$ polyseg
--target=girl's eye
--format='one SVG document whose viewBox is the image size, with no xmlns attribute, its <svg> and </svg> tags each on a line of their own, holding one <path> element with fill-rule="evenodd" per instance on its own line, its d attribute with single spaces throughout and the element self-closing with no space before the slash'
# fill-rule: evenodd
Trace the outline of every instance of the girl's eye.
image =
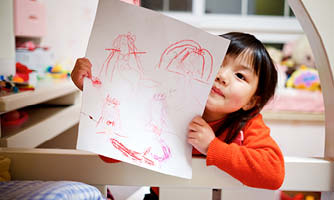
<svg viewBox="0 0 334 200">
<path fill-rule="evenodd" d="M 240 79 L 245 80 L 245 76 L 244 75 L 240 73 L 236 73 L 236 76 Z"/>
</svg>

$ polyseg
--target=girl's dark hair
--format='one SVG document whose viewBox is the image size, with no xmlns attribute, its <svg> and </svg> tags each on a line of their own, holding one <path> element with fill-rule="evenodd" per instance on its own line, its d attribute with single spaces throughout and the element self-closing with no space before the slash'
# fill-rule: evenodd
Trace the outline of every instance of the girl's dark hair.
<svg viewBox="0 0 334 200">
<path fill-rule="evenodd" d="M 251 63 L 254 68 L 254 72 L 258 75 L 259 79 L 257 89 L 254 95 L 257 99 L 254 107 L 248 110 L 239 109 L 238 111 L 228 114 L 224 120 L 223 124 L 216 133 L 217 137 L 221 134 L 226 130 L 228 130 L 227 136 L 225 139 L 225 143 L 231 143 L 241 130 L 248 121 L 259 113 L 264 106 L 270 99 L 274 95 L 277 82 L 277 72 L 272 60 L 262 43 L 252 35 L 245 33 L 234 32 L 230 32 L 219 36 L 230 40 L 230 44 L 227 51 L 226 55 L 236 58 L 243 53 L 250 54 L 252 63 Z"/>
</svg>

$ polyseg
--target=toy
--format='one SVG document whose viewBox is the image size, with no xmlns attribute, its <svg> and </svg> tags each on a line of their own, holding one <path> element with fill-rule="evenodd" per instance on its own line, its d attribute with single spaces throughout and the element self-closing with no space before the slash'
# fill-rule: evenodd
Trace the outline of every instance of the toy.
<svg viewBox="0 0 334 200">
<path fill-rule="evenodd" d="M 16 74 L 13 79 L 12 81 L 21 83 L 24 82 L 28 82 L 29 80 L 29 74 L 34 71 L 32 70 L 30 70 L 27 66 L 22 64 L 19 62 L 17 62 L 16 65 Z"/>
<path fill-rule="evenodd" d="M 301 37 L 294 41 L 289 42 L 284 45 L 282 50 L 283 54 L 283 64 L 284 64 L 289 67 L 299 66 L 301 65 L 305 65 L 311 68 L 315 68 L 315 61 L 312 52 L 311 48 L 307 39 L 306 36 L 301 36 Z"/>
<path fill-rule="evenodd" d="M 315 63 L 315 61 L 310 46 L 306 37 L 307 36 L 302 36 L 297 39 L 293 41 L 289 42 L 286 43 L 283 47 L 282 54 L 283 52 L 283 58 L 281 64 L 282 65 L 287 66 L 287 68 L 286 73 L 288 77 L 296 70 L 302 65 L 304 65 L 308 67 L 309 68 L 316 68 Z"/>
<path fill-rule="evenodd" d="M 19 91 L 17 86 L 16 86 L 14 82 L 10 81 L 14 78 L 13 77 L 12 75 L 8 77 L 8 80 L 7 80 L 3 78 L 1 79 L 0 84 L 0 96 L 5 95 L 6 95 L 11 92 L 17 93 Z"/>
<path fill-rule="evenodd" d="M 294 191 L 280 191 L 280 200 L 320 200 L 321 198 L 321 193 L 319 192 L 312 192 Z"/>
<path fill-rule="evenodd" d="M 16 93 L 20 91 L 30 90 L 34 90 L 35 88 L 33 84 L 30 83 L 34 81 L 31 81 L 30 77 L 30 73 L 34 71 L 35 70 L 31 70 L 26 66 L 18 62 L 16 64 L 16 74 L 13 76 L 11 75 L 6 78 L 3 76 L 0 77 L 0 87 L 1 95 L 5 95 L 12 92 Z"/>
<path fill-rule="evenodd" d="M 30 75 L 30 74 L 35 71 L 30 69 L 25 65 L 22 64 L 18 62 L 16 64 L 16 72 L 15 76 L 10 79 L 20 91 L 30 90 L 34 90 L 35 88 L 31 82 Z"/>
<path fill-rule="evenodd" d="M 280 64 L 283 58 L 283 54 L 282 51 L 273 47 L 266 47 L 266 51 L 267 50 L 275 65 L 276 69 L 278 73 L 278 78 L 277 89 L 284 89 L 286 84 L 287 74 L 286 76 L 287 66 L 285 65 Z"/>
<path fill-rule="evenodd" d="M 280 195 L 280 200 L 302 200 L 304 199 L 304 195 L 302 193 L 298 193 L 296 194 L 292 197 L 286 193 L 282 191 Z"/>
<path fill-rule="evenodd" d="M 312 91 L 321 90 L 319 76 L 317 70 L 313 69 L 314 68 L 309 68 L 304 65 L 303 65 L 300 67 L 295 71 L 294 71 L 288 79 L 286 83 L 286 87 L 291 88 L 304 89 Z"/>
<path fill-rule="evenodd" d="M 283 52 L 280 50 L 276 48 L 272 47 L 268 46 L 270 47 L 266 47 L 266 49 L 270 56 L 274 62 L 276 64 L 282 63 L 281 62 L 283 58 Z"/>
<path fill-rule="evenodd" d="M 32 41 L 26 41 L 21 43 L 19 42 L 16 43 L 16 48 L 19 49 L 26 49 L 30 51 L 32 51 L 36 49 L 37 47 L 37 45 Z"/>
<path fill-rule="evenodd" d="M 1 123 L 3 127 L 12 128 L 20 127 L 22 124 L 28 120 L 28 114 L 26 112 L 22 111 L 15 110 L 4 114 L 2 118 L 1 119 Z"/>
<path fill-rule="evenodd" d="M 53 66 L 49 66 L 46 71 L 48 76 L 52 76 L 50 77 L 58 79 L 66 78 L 70 76 L 70 72 L 66 70 L 63 69 L 61 65 L 57 64 Z"/>
<path fill-rule="evenodd" d="M 0 155 L 0 182 L 9 181 L 11 180 L 11 176 L 9 172 L 10 165 L 11 161 L 10 159 L 2 155 Z"/>
</svg>

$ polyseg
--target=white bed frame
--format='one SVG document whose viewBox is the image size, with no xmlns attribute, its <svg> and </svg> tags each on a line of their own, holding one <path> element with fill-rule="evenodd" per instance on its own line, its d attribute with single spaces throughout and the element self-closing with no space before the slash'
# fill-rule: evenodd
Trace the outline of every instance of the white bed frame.
<svg viewBox="0 0 334 200">
<path fill-rule="evenodd" d="M 160 199 L 212 199 L 212 188 L 219 188 L 223 190 L 221 199 L 229 199 L 229 193 L 234 195 L 254 191 L 254 189 L 245 186 L 235 179 L 215 167 L 206 167 L 204 159 L 193 158 L 193 178 L 188 180 L 162 174 L 124 163 L 109 164 L 105 163 L 94 154 L 76 150 L 1 148 L 1 154 L 11 158 L 11 174 L 13 179 L 26 180 L 68 180 L 79 181 L 94 185 L 105 191 L 105 185 L 146 186 L 160 186 Z M 308 38 L 313 51 L 320 75 L 325 107 L 326 131 L 325 158 L 309 158 L 285 157 L 286 175 L 281 190 L 298 191 L 322 191 L 322 200 L 334 199 L 334 123 L 330 121 L 334 118 L 334 83 L 332 70 L 334 66 L 334 0 L 329 0 L 289 0 L 290 5 L 303 28 Z M 255 190 L 266 195 L 265 199 L 274 199 L 273 191 L 263 190 Z"/>
</svg>

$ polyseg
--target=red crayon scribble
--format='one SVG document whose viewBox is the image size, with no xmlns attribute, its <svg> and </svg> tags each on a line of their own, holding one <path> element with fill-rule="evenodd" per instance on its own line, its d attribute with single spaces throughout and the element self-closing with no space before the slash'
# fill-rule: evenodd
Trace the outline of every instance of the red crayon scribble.
<svg viewBox="0 0 334 200">
<path fill-rule="evenodd" d="M 189 77 L 193 79 L 204 83 L 208 82 L 212 75 L 213 67 L 213 58 L 211 54 L 208 50 L 203 48 L 196 42 L 192 40 L 181 40 L 171 45 L 162 53 L 158 67 L 159 68 L 167 69 L 169 72 L 173 72 L 183 76 Z"/>
<path fill-rule="evenodd" d="M 145 157 L 143 157 L 145 163 L 150 165 L 153 166 L 154 164 L 155 163 L 151 160 Z"/>
<path fill-rule="evenodd" d="M 141 154 L 140 153 L 129 149 L 127 147 L 117 140 L 113 138 L 110 139 L 110 140 L 114 147 L 120 151 L 127 157 L 129 157 L 129 156 L 134 160 L 140 160 L 142 159 L 137 156 Z"/>
<path fill-rule="evenodd" d="M 104 73 L 104 76 L 109 76 L 110 80 L 112 80 L 115 72 L 118 71 L 129 70 L 136 71 L 141 79 L 143 76 L 143 70 L 140 59 L 138 55 L 143 54 L 147 53 L 138 51 L 135 45 L 135 40 L 136 40 L 135 36 L 130 33 L 126 34 L 121 34 L 113 41 L 112 48 L 105 48 L 106 51 L 110 51 L 106 59 L 99 72 L 98 77 L 101 77 Z M 113 64 L 111 64 L 112 59 L 114 60 Z M 135 63 L 131 63 L 132 60 Z"/>
<path fill-rule="evenodd" d="M 160 144 L 162 149 L 163 155 L 159 156 L 160 155 L 153 155 L 153 157 L 154 159 L 159 161 L 160 162 L 167 160 L 170 156 L 171 155 L 171 151 L 169 147 L 165 144 L 163 140 L 160 140 Z"/>
<path fill-rule="evenodd" d="M 80 113 L 84 115 L 90 117 L 88 118 L 96 123 L 96 121 L 93 116 L 90 115 L 82 111 Z"/>
<path fill-rule="evenodd" d="M 167 112 L 167 104 L 166 100 L 167 96 L 163 93 L 155 93 L 150 101 L 151 103 L 149 107 L 150 110 L 149 115 L 149 121 L 147 125 L 150 130 L 154 133 L 159 136 L 162 134 L 163 130 L 163 128 L 167 126 L 166 124 Z"/>
<path fill-rule="evenodd" d="M 131 158 L 132 160 L 139 161 L 143 161 L 147 164 L 152 165 L 154 165 L 154 162 L 151 160 L 145 157 L 145 154 L 142 154 L 136 151 L 134 151 L 128 148 L 123 144 L 116 139 L 112 138 L 110 140 L 113 146 L 118 150 L 124 155 L 127 157 Z"/>
<path fill-rule="evenodd" d="M 100 87 L 102 84 L 101 80 L 97 77 L 94 77 L 94 75 L 91 79 L 92 85 L 95 87 Z"/>
<path fill-rule="evenodd" d="M 95 126 L 99 129 L 105 130 L 109 130 L 113 133 L 119 135 L 122 131 L 120 115 L 120 110 L 119 105 L 120 107 L 120 101 L 115 98 L 113 98 L 108 94 L 102 106 L 102 110 L 101 115 L 98 120 Z"/>
</svg>

